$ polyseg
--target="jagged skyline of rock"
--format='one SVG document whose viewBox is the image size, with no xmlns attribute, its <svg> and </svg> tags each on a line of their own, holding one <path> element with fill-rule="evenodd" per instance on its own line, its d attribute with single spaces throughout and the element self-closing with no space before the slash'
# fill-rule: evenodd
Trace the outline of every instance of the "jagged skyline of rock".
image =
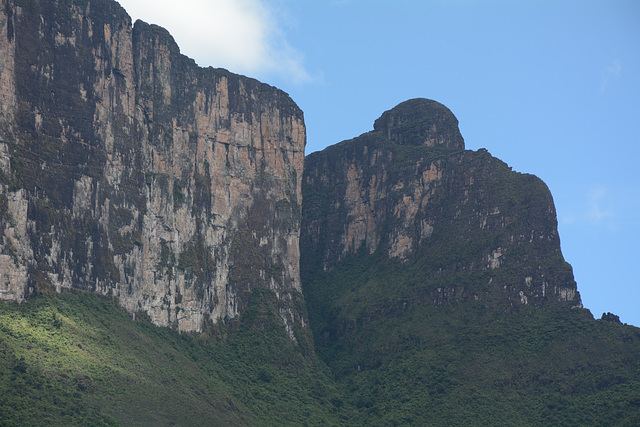
<svg viewBox="0 0 640 427">
<path fill-rule="evenodd" d="M 587 199 L 584 203 L 591 209 L 589 218 L 591 218 L 595 221 L 604 221 L 613 217 L 613 215 L 619 212 L 601 205 L 601 202 L 610 194 L 605 186 L 595 186 L 585 198 Z M 620 77 L 620 75 L 625 69 L 622 65 L 621 61 L 618 60 L 613 62 L 605 68 L 606 74 L 603 78 L 603 86 L 606 80 L 607 87 L 610 87 L 614 81 L 614 77 Z M 562 198 L 557 196 L 556 187 L 553 182 L 548 181 L 553 192 L 556 197 L 556 201 L 560 201 L 558 206 L 560 222 L 560 227 L 566 227 L 568 223 L 572 222 L 576 219 L 575 215 L 562 215 L 563 205 Z M 581 268 L 577 268 L 578 281 L 581 289 L 587 289 L 587 283 L 582 283 L 579 276 L 584 270 Z M 594 254 L 588 256 L 598 256 L 601 263 L 590 263 L 597 267 L 601 265 L 606 265 L 606 261 L 594 251 L 590 251 Z M 622 274 L 620 269 L 609 269 L 610 273 L 615 274 L 608 279 L 610 281 L 615 281 L 616 274 Z M 629 257 L 634 251 L 623 251 L 619 255 L 623 257 Z M 536 172 L 535 168 L 528 169 L 518 168 L 518 170 L 526 172 Z M 563 240 L 564 247 L 567 247 L 567 242 L 572 242 L 571 238 L 564 237 Z M 611 286 L 618 284 L 618 282 L 622 283 L 622 281 L 618 281 L 615 283 L 607 283 L 607 289 L 612 289 Z M 460 115 L 464 115 L 464 109 L 462 110 L 456 107 L 456 114 Z M 467 139 L 473 144 L 478 144 L 478 138 L 473 139 Z M 607 272 L 607 267 L 598 268 L 598 271 Z M 610 291 L 607 295 L 613 298 L 615 293 Z M 462 124 L 471 123 L 467 117 Z M 617 311 L 608 306 L 606 311 Z M 618 170 L 630 170 L 633 168 L 618 168 Z M 575 266 L 576 260 L 572 258 L 569 259 Z M 624 322 L 626 320 L 623 313 L 620 313 Z M 597 308 L 594 312 L 595 315 L 599 315 Z M 587 300 L 587 307 L 592 307 Z M 448 102 L 446 103 L 451 106 L 456 105 Z M 491 151 L 495 154 L 495 150 L 490 147 Z M 582 263 L 582 259 L 578 259 L 578 263 Z M 633 284 L 633 280 L 631 280 L 626 282 Z M 419 95 L 412 92 L 412 96 Z M 505 158 L 509 162 L 512 158 Z M 560 233 L 565 237 L 567 233 Z M 446 98 L 437 98 L 441 100 Z M 387 104 L 387 108 L 391 106 Z M 485 146 L 489 144 L 481 144 Z M 629 209 L 629 211 L 633 211 L 633 209 Z M 610 253 L 613 251 L 608 251 L 606 252 Z M 606 253 L 603 257 L 607 257 Z M 304 97 L 302 97 L 303 101 L 304 103 Z M 605 283 L 601 281 L 598 283 Z M 431 93 L 428 94 L 432 97 Z M 610 12 L 613 9 L 609 9 Z M 329 128 L 326 125 L 325 128 Z M 634 235 L 631 232 L 630 235 Z M 633 298 L 629 298 L 631 301 Z M 315 115 L 310 116 L 315 117 Z M 357 122 L 357 120 L 352 122 Z"/>
<path fill-rule="evenodd" d="M 639 154 L 640 72 L 637 53 L 640 49 L 640 27 L 633 18 L 640 15 L 638 2 L 597 0 L 578 5 L 573 2 L 411 2 L 390 7 L 388 3 L 359 0 L 344 2 L 268 2 L 282 35 L 297 53 L 312 80 L 302 86 L 278 74 L 252 74 L 288 92 L 305 112 L 309 153 L 370 130 L 371 120 L 404 100 L 417 97 L 433 98 L 447 105 L 459 118 L 468 149 L 484 148 L 520 172 L 537 174 L 548 184 L 556 202 L 563 251 L 574 270 L 586 305 L 597 317 L 608 310 L 620 315 L 623 322 L 640 325 L 640 315 L 633 301 L 640 299 L 640 280 L 628 269 L 621 269 L 618 265 L 634 265 L 640 239 L 640 222 L 636 213 L 640 210 L 640 172 L 634 164 Z M 186 1 L 179 6 L 186 11 L 198 3 Z M 202 65 L 209 65 L 203 53 L 195 58 Z M 182 25 L 174 20 L 162 25 Z M 187 38 L 179 42 L 185 46 L 191 42 Z"/>
</svg>

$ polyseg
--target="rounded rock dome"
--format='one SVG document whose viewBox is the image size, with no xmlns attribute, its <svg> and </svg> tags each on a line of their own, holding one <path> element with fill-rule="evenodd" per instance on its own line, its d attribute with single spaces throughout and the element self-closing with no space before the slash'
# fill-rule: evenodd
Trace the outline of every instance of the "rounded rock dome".
<svg viewBox="0 0 640 427">
<path fill-rule="evenodd" d="M 406 145 L 422 145 L 464 149 L 464 140 L 458 128 L 458 120 L 447 107 L 435 101 L 422 98 L 416 98 L 401 103 L 392 109 L 385 112 L 374 122 L 374 131 L 382 133 L 395 143 Z"/>
</svg>

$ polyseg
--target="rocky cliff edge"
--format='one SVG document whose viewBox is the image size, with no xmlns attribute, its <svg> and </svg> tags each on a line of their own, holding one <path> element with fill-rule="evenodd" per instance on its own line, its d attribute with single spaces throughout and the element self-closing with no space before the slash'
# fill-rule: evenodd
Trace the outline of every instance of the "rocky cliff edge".
<svg viewBox="0 0 640 427">
<path fill-rule="evenodd" d="M 296 328 L 304 327 L 304 315 L 296 307 L 300 298 L 299 245 L 302 176 L 306 138 L 303 114 L 286 93 L 254 80 L 219 69 L 197 67 L 194 61 L 180 54 L 178 46 L 164 29 L 138 21 L 133 27 L 129 15 L 113 0 L 24 1 L 2 0 L 0 11 L 0 259 L 0 298 L 19 301 L 39 292 L 69 288 L 86 289 L 117 298 L 129 313 L 146 312 L 157 325 L 169 325 L 185 331 L 200 331 L 208 323 L 233 318 L 244 310 L 255 286 L 270 288 L 278 296 L 280 316 L 293 338 Z"/>
<path fill-rule="evenodd" d="M 465 150 L 457 119 L 445 106 L 432 100 L 414 99 L 405 102 L 386 112 L 375 122 L 373 131 L 307 156 L 303 184 L 302 266 L 306 297 L 310 304 L 323 304 L 312 296 L 321 294 L 319 289 L 330 284 L 329 272 L 347 265 L 376 265 L 391 276 L 384 298 L 411 304 L 426 303 L 439 306 L 469 301 L 502 309 L 527 305 L 545 305 L 582 306 L 571 268 L 562 257 L 553 200 L 547 186 L 534 175 L 517 173 L 485 150 L 473 151 Z M 367 283 L 367 269 L 359 272 Z"/>
</svg>

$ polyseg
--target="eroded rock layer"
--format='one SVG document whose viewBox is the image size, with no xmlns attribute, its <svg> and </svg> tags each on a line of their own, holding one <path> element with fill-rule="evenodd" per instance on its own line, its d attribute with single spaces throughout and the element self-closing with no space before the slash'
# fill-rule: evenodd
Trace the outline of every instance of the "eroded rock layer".
<svg viewBox="0 0 640 427">
<path fill-rule="evenodd" d="M 219 69 L 203 69 L 182 54 L 172 38 L 164 29 L 138 21 L 133 27 L 129 15 L 113 0 L 2 0 L 0 15 L 0 251 L 0 298 L 19 301 L 43 289 L 81 288 L 116 297 L 130 313 L 147 312 L 154 323 L 199 332 L 207 322 L 236 317 L 246 305 L 255 286 L 269 287 L 278 295 L 281 316 L 290 333 L 303 324 L 302 315 L 294 308 L 300 295 L 299 250 L 301 186 L 306 137 L 303 114 L 286 93 L 254 80 Z"/>
</svg>

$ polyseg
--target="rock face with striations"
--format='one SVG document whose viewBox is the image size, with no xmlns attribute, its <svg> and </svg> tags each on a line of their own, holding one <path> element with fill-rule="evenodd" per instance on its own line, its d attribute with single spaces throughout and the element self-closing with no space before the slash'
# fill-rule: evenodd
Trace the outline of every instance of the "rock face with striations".
<svg viewBox="0 0 640 427">
<path fill-rule="evenodd" d="M 299 249 L 301 182 L 306 138 L 303 114 L 287 94 L 260 82 L 219 69 L 203 69 L 181 54 L 172 37 L 162 28 L 139 21 L 132 28 L 130 16 L 113 0 L 22 1 L 2 0 L 0 15 L 0 283 L 0 298 L 19 301 L 42 289 L 81 288 L 116 297 L 129 312 L 147 312 L 154 323 L 199 332 L 206 323 L 235 317 L 243 311 L 255 285 L 270 288 L 278 295 L 280 315 L 290 334 L 305 322 L 296 307 L 300 292 Z"/>
<path fill-rule="evenodd" d="M 321 293 L 322 280 L 313 279 L 333 270 L 348 260 L 353 264 L 357 258 L 375 257 L 376 262 L 398 267 L 407 274 L 408 288 L 398 294 L 396 304 L 428 303 L 440 306 L 473 300 L 481 304 L 503 307 L 547 304 L 581 306 L 571 268 L 562 257 L 553 200 L 545 184 L 535 176 L 517 173 L 484 150 L 466 152 L 456 117 L 444 106 L 432 100 L 416 99 L 407 101 L 384 113 L 375 123 L 373 131 L 307 156 L 303 183 L 303 233 L 301 237 L 303 276 L 310 284 L 304 293 L 310 305 L 322 303 L 312 296 Z"/>
</svg>

